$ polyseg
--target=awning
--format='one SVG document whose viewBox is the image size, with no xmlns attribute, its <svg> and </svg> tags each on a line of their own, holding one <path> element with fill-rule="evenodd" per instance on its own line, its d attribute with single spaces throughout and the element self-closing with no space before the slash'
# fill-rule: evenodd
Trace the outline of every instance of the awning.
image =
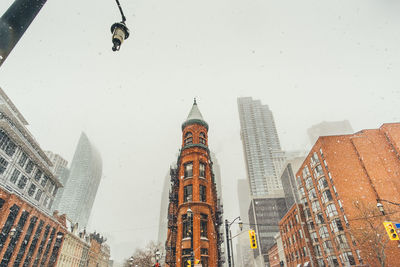
<svg viewBox="0 0 400 267">
<path fill-rule="evenodd" d="M 303 266 L 305 267 L 309 267 L 310 266 L 310 262 L 308 261 L 306 262 L 305 262 Z"/>
</svg>

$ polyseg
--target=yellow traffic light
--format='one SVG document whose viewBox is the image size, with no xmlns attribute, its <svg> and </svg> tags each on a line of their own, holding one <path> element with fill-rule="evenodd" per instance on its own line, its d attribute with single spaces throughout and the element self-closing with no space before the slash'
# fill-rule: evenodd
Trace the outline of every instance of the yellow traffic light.
<svg viewBox="0 0 400 267">
<path fill-rule="evenodd" d="M 257 244 L 255 231 L 253 230 L 249 230 L 250 244 L 251 249 L 257 249 Z"/>
<path fill-rule="evenodd" d="M 195 260 L 195 264 L 199 264 L 200 262 L 200 260 Z"/>
<path fill-rule="evenodd" d="M 384 222 L 383 223 L 385 228 L 388 234 L 390 240 L 400 240 L 400 239 L 392 222 L 388 222 L 386 221 Z"/>
<path fill-rule="evenodd" d="M 187 267 L 191 267 L 191 260 L 188 260 L 187 263 Z"/>
</svg>

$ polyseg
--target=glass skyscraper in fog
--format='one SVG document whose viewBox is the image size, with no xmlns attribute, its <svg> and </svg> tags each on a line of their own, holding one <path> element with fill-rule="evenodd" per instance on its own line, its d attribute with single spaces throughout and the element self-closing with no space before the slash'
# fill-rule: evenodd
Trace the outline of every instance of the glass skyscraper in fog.
<svg viewBox="0 0 400 267">
<path fill-rule="evenodd" d="M 79 140 L 71 165 L 64 189 L 59 203 L 56 208 L 61 214 L 65 213 L 74 222 L 78 222 L 79 228 L 83 228 L 87 226 L 98 188 L 100 183 L 102 172 L 102 160 L 100 155 L 96 149 L 91 143 L 85 133 L 82 133 Z"/>
</svg>

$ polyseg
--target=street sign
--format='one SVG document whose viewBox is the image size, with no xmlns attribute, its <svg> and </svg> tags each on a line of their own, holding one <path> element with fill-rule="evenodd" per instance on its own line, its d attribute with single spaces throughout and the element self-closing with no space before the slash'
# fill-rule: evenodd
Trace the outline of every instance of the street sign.
<svg viewBox="0 0 400 267">
<path fill-rule="evenodd" d="M 395 223 L 395 227 L 398 229 L 400 229 L 400 223 Z"/>
</svg>

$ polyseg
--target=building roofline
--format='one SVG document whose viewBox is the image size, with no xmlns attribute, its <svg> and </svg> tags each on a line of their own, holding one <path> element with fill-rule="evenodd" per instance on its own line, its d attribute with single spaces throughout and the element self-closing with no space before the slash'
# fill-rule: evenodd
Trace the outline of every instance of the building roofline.
<svg viewBox="0 0 400 267">
<path fill-rule="evenodd" d="M 3 97 L 12 110 L 16 113 L 17 116 L 21 121 L 24 125 L 29 125 L 29 124 L 11 100 L 6 94 L 2 88 L 0 86 L 0 93 L 1 97 Z"/>
</svg>

